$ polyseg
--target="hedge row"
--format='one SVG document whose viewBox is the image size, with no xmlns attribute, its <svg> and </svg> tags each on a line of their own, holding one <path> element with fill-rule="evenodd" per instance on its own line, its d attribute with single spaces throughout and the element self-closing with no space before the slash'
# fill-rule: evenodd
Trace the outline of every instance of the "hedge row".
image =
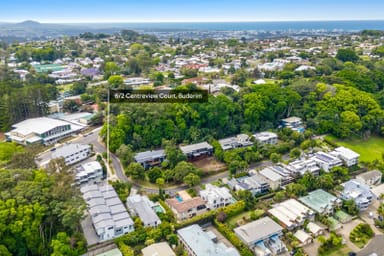
<svg viewBox="0 0 384 256">
<path fill-rule="evenodd" d="M 214 225 L 220 233 L 234 245 L 238 250 L 242 256 L 252 256 L 254 255 L 252 251 L 244 244 L 228 226 L 216 220 L 213 221 Z"/>
<path fill-rule="evenodd" d="M 212 210 L 199 215 L 193 217 L 189 219 L 183 221 L 174 225 L 175 229 L 179 229 L 190 225 L 195 224 L 203 225 L 207 223 L 212 222 L 215 217 L 217 213 L 215 210 Z"/>
<path fill-rule="evenodd" d="M 227 218 L 229 218 L 237 215 L 241 213 L 245 210 L 246 205 L 244 201 L 242 200 L 240 200 L 235 203 L 222 208 L 221 211 L 223 211 L 227 216 Z"/>
</svg>

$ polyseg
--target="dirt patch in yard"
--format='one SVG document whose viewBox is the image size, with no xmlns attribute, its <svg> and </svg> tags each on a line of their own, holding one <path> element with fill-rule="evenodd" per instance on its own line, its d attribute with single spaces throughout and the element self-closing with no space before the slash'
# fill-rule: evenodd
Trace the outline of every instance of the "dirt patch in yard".
<svg viewBox="0 0 384 256">
<path fill-rule="evenodd" d="M 226 170 L 227 168 L 225 164 L 218 161 L 216 158 L 212 157 L 205 157 L 207 158 L 200 159 L 192 162 L 193 165 L 202 170 L 206 173 L 211 173 L 220 172 Z"/>
</svg>

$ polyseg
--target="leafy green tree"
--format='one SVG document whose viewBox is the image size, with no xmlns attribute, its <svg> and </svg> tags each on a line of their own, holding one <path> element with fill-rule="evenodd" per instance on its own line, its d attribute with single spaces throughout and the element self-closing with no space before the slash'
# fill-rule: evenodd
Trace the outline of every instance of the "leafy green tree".
<svg viewBox="0 0 384 256">
<path fill-rule="evenodd" d="M 352 199 L 348 200 L 344 200 L 343 203 L 342 207 L 343 209 L 344 210 L 349 214 L 353 216 L 358 214 L 359 213 L 359 209 L 354 200 Z"/>
<path fill-rule="evenodd" d="M 184 161 L 182 161 L 177 164 L 173 170 L 174 170 L 174 174 L 173 179 L 175 182 L 180 182 L 184 181 L 184 177 L 191 173 L 195 174 L 196 172 L 196 171 L 195 167 L 191 164 Z M 195 178 L 194 175 L 193 178 Z"/>
<path fill-rule="evenodd" d="M 281 159 L 281 155 L 277 153 L 272 153 L 270 156 L 270 160 L 274 163 L 278 163 Z"/>
<path fill-rule="evenodd" d="M 71 90 L 73 94 L 74 95 L 78 95 L 82 94 L 86 92 L 87 84 L 86 82 L 74 82 L 71 88 Z"/>
<path fill-rule="evenodd" d="M 247 210 L 249 210 L 253 209 L 256 203 L 256 202 L 255 198 L 250 191 L 246 190 L 241 190 L 237 192 L 237 197 L 238 195 L 239 199 L 244 201 L 245 202 L 245 206 Z"/>
<path fill-rule="evenodd" d="M 150 182 L 154 183 L 158 180 L 157 179 L 162 177 L 162 172 L 160 168 L 158 167 L 153 167 L 155 168 L 151 168 L 147 173 L 147 177 L 148 176 Z"/>
<path fill-rule="evenodd" d="M 74 100 L 65 100 L 63 104 L 63 111 L 66 112 L 73 113 L 79 111 L 79 108 L 81 104 L 78 101 Z"/>
<path fill-rule="evenodd" d="M 166 165 L 170 168 L 174 168 L 179 162 L 187 160 L 186 159 L 186 157 L 176 145 L 172 144 L 168 145 L 165 148 L 166 157 L 168 165 Z"/>
<path fill-rule="evenodd" d="M 116 151 L 116 154 L 119 158 L 121 162 L 124 167 L 128 166 L 130 163 L 134 162 L 134 154 L 131 146 L 129 145 L 122 144 Z"/>
<path fill-rule="evenodd" d="M 119 75 L 111 75 L 108 79 L 108 83 L 110 84 L 112 88 L 117 88 L 123 84 L 124 82 L 123 78 Z"/>
<path fill-rule="evenodd" d="M 350 61 L 351 62 L 355 62 L 360 59 L 359 58 L 354 50 L 349 48 L 346 48 L 342 49 L 342 48 L 337 51 L 336 58 L 344 62 Z"/>
<path fill-rule="evenodd" d="M 141 179 L 142 181 L 145 177 L 144 167 L 140 164 L 135 162 L 133 162 L 129 164 L 125 172 L 127 176 L 131 176 L 134 179 L 139 180 Z"/>
<path fill-rule="evenodd" d="M 276 192 L 273 198 L 274 201 L 277 202 L 281 202 L 286 199 L 286 195 L 284 191 L 279 191 L 277 192 Z"/>
<path fill-rule="evenodd" d="M 106 62 L 105 64 L 104 71 L 104 75 L 105 79 L 108 79 L 111 75 L 115 75 L 119 70 L 119 68 L 115 62 Z"/>
<path fill-rule="evenodd" d="M 198 185 L 200 182 L 201 181 L 199 176 L 193 173 L 190 173 L 183 178 L 183 182 L 189 186 L 190 187 L 192 187 Z"/>
<path fill-rule="evenodd" d="M 290 157 L 293 158 L 299 158 L 301 156 L 301 152 L 300 149 L 296 148 L 295 148 L 291 150 L 290 153 Z"/>
</svg>

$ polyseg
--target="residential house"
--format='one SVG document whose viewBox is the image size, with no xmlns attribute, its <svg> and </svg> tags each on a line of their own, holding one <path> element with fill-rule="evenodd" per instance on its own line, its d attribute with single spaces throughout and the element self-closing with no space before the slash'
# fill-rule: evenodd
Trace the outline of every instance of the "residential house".
<svg viewBox="0 0 384 256">
<path fill-rule="evenodd" d="M 382 172 L 378 170 L 372 170 L 374 171 L 370 171 L 357 175 L 355 179 L 362 183 L 367 185 L 370 186 L 381 184 L 382 176 Z"/>
<path fill-rule="evenodd" d="M 206 203 L 201 197 L 197 197 L 191 198 L 185 200 L 178 196 L 177 197 L 169 199 L 165 199 L 167 204 L 175 214 L 178 220 L 181 220 L 188 219 L 195 216 L 205 212 L 207 211 Z"/>
<path fill-rule="evenodd" d="M 180 146 L 180 150 L 182 151 L 184 155 L 186 155 L 189 160 L 192 160 L 197 159 L 202 157 L 211 156 L 213 153 L 213 147 L 209 144 L 206 142 L 202 142 L 200 143 L 183 146 Z"/>
<path fill-rule="evenodd" d="M 301 176 L 308 172 L 311 173 L 316 176 L 319 175 L 320 171 L 320 167 L 318 167 L 317 162 L 312 159 L 299 159 L 292 162 L 285 166 L 286 169 L 290 170 L 293 174 Z"/>
<path fill-rule="evenodd" d="M 154 203 L 149 200 L 147 196 L 142 196 L 138 194 L 134 195 L 132 195 L 127 198 L 127 207 L 132 217 L 133 216 L 138 216 L 141 220 L 145 228 L 146 227 L 157 227 L 161 222 L 154 209 L 153 210 L 154 204 Z"/>
<path fill-rule="evenodd" d="M 339 207 L 341 206 L 342 202 L 341 200 L 329 193 L 321 189 L 316 190 L 308 193 L 308 195 L 299 198 L 300 203 L 301 202 L 316 212 L 316 213 L 324 215 L 329 215 L 333 214 L 334 210 Z"/>
<path fill-rule="evenodd" d="M 286 252 L 287 250 L 286 245 L 279 239 L 283 234 L 283 228 L 269 217 L 265 217 L 260 219 L 241 226 L 234 229 L 235 234 L 252 250 L 254 251 L 256 255 L 274 255 Z"/>
<path fill-rule="evenodd" d="M 272 190 L 275 190 L 292 182 L 293 178 L 290 174 L 289 170 L 284 169 L 283 167 L 279 166 L 275 165 L 277 166 L 270 166 L 263 169 L 258 172 L 261 176 L 265 178 L 269 185 Z"/>
<path fill-rule="evenodd" d="M 329 170 L 335 167 L 340 166 L 342 165 L 342 161 L 338 158 L 330 154 L 323 152 L 318 152 L 310 159 L 313 160 L 314 160 L 320 168 L 327 172 L 329 172 Z"/>
<path fill-rule="evenodd" d="M 136 77 L 131 77 L 133 78 L 128 78 L 124 80 L 124 84 L 129 86 L 136 87 L 143 85 L 147 85 L 151 83 L 150 79 L 146 78 Z"/>
<path fill-rule="evenodd" d="M 123 205 L 114 189 L 111 185 L 86 185 L 80 189 L 87 204 L 89 214 L 91 218 L 93 226 L 100 241 L 109 240 L 130 232 L 134 231 L 134 223 Z"/>
<path fill-rule="evenodd" d="M 342 160 L 347 167 L 349 167 L 357 165 L 360 155 L 357 153 L 347 148 L 343 147 L 337 147 L 329 154 L 331 154 L 337 157 Z"/>
<path fill-rule="evenodd" d="M 313 222 L 309 222 L 306 227 L 306 230 L 310 233 L 315 237 L 320 236 L 318 235 L 323 235 L 325 230 L 324 228 L 320 226 Z"/>
<path fill-rule="evenodd" d="M 368 185 L 361 183 L 357 180 L 351 180 L 342 184 L 343 188 L 344 188 L 341 194 L 342 199 L 347 200 L 354 200 L 358 208 L 362 211 L 366 210 L 368 207 L 372 202 L 373 195 Z"/>
<path fill-rule="evenodd" d="M 302 230 L 298 230 L 294 233 L 294 237 L 300 242 L 300 246 L 304 246 L 309 244 L 313 242 L 313 238 L 309 234 Z"/>
<path fill-rule="evenodd" d="M 160 242 L 158 243 L 152 244 L 142 249 L 141 251 L 143 255 L 144 256 L 176 256 L 176 255 L 167 242 Z"/>
<path fill-rule="evenodd" d="M 283 127 L 290 128 L 292 130 L 299 132 L 303 132 L 304 130 L 302 119 L 298 117 L 289 117 L 281 120 L 281 124 Z"/>
<path fill-rule="evenodd" d="M 304 220 L 314 220 L 315 213 L 310 209 L 301 203 L 294 199 L 289 199 L 283 202 L 273 205 L 272 209 L 268 210 L 269 214 L 270 214 L 279 220 L 282 225 L 289 230 L 292 230 L 296 228 L 304 225 Z"/>
<path fill-rule="evenodd" d="M 251 192 L 254 196 L 258 194 L 264 193 L 269 191 L 270 187 L 270 186 L 266 179 L 262 176 L 258 174 L 253 174 L 255 175 L 241 177 L 237 178 L 233 178 L 227 183 L 230 188 L 235 191 L 240 191 L 247 190 Z"/>
<path fill-rule="evenodd" d="M 251 142 L 249 136 L 245 134 L 240 134 L 234 137 L 225 138 L 218 141 L 220 145 L 223 150 L 227 150 L 232 149 L 246 147 L 253 145 L 253 142 Z"/>
<path fill-rule="evenodd" d="M 204 190 L 201 190 L 199 193 L 201 198 L 206 201 L 206 205 L 209 210 L 211 210 L 226 206 L 235 202 L 235 201 L 228 189 L 225 187 L 218 187 L 211 184 L 207 184 Z"/>
<path fill-rule="evenodd" d="M 76 170 L 75 181 L 77 185 L 82 185 L 87 184 L 96 183 L 100 182 L 103 178 L 103 169 L 99 162 L 97 161 L 91 161 L 93 162 L 88 162 L 81 165 L 80 167 L 76 168 Z"/>
<path fill-rule="evenodd" d="M 199 256 L 240 256 L 239 252 L 233 247 L 228 247 L 223 243 L 219 242 L 215 234 L 211 231 L 205 232 L 198 224 L 194 224 L 178 230 L 176 231 L 180 241 L 183 245 L 188 254 L 188 255 Z"/>
<path fill-rule="evenodd" d="M 263 144 L 272 145 L 277 144 L 278 140 L 278 136 L 276 133 L 270 132 L 264 131 L 266 132 L 260 132 L 253 135 L 253 136 L 259 143 Z"/>
<path fill-rule="evenodd" d="M 160 165 L 166 158 L 165 151 L 161 149 L 161 150 L 148 151 L 137 153 L 134 158 L 136 162 L 140 163 L 145 169 L 149 169 L 148 168 Z"/>
<path fill-rule="evenodd" d="M 53 160 L 54 159 L 63 158 L 65 162 L 66 165 L 72 165 L 88 158 L 91 154 L 91 146 L 89 145 L 70 143 L 57 148 L 53 151 L 51 155 Z"/>
</svg>

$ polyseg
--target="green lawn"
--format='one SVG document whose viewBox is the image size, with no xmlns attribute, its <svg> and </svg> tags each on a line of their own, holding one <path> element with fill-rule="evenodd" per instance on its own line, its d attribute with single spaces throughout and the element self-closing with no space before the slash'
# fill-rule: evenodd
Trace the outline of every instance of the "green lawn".
<svg viewBox="0 0 384 256">
<path fill-rule="evenodd" d="M 6 142 L 0 142 L 0 165 L 3 164 L 7 163 L 11 159 L 14 154 L 18 152 L 22 152 L 24 149 L 23 147 L 14 143 Z"/>
<path fill-rule="evenodd" d="M 248 212 L 244 212 L 238 215 L 234 216 L 227 220 L 227 223 L 231 226 L 236 226 L 238 220 L 242 219 L 244 217 L 248 219 L 250 218 L 250 213 L 253 211 L 246 211 Z"/>
<path fill-rule="evenodd" d="M 351 149 L 360 154 L 360 161 L 366 162 L 370 162 L 377 159 L 382 159 L 382 154 L 384 154 L 384 138 L 373 136 L 366 140 L 358 139 L 357 138 L 345 140 L 341 140 L 336 138 L 332 136 L 327 136 L 327 138 L 331 140 L 337 144 Z"/>
<path fill-rule="evenodd" d="M 319 254 L 322 256 L 347 256 L 349 251 L 351 251 L 349 247 L 345 246 L 344 246 L 339 249 L 334 251 L 323 253 L 325 254 Z"/>
<path fill-rule="evenodd" d="M 60 92 L 62 93 L 66 91 L 70 91 L 72 87 L 73 83 L 68 83 L 70 84 L 57 85 L 57 87 L 59 91 Z"/>
</svg>

